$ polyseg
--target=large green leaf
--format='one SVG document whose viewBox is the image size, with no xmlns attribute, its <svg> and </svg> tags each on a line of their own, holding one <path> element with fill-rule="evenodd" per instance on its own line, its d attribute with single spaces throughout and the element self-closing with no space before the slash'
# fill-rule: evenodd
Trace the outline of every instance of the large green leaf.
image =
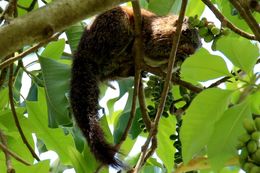
<svg viewBox="0 0 260 173">
<path fill-rule="evenodd" d="M 49 168 L 50 170 L 50 162 L 49 160 L 46 160 L 42 161 L 38 163 L 31 166 L 20 165 L 19 168 L 20 169 L 16 169 L 16 173 L 29 173 L 27 172 L 36 173 L 48 173 L 50 172 Z"/>
<path fill-rule="evenodd" d="M 28 115 L 31 122 L 31 125 L 35 132 L 37 137 L 43 140 L 49 150 L 51 150 L 56 151 L 60 158 L 63 163 L 69 163 L 71 162 L 69 152 L 68 154 L 70 147 L 75 147 L 73 141 L 73 139 L 71 135 L 65 135 L 62 129 L 61 128 L 53 129 L 49 128 L 48 125 L 47 109 L 44 89 L 40 88 L 38 88 L 38 101 L 27 101 L 26 104 L 28 112 Z"/>
<path fill-rule="evenodd" d="M 203 12 L 205 8 L 205 6 L 203 2 L 202 1 L 194 0 L 190 0 L 188 4 L 187 9 L 185 15 L 190 16 L 194 16 L 196 15 L 201 16 L 201 15 Z"/>
<path fill-rule="evenodd" d="M 20 101 L 20 96 L 21 98 L 20 92 L 22 85 L 22 81 L 23 71 L 20 69 L 18 72 L 17 76 L 16 76 L 14 84 L 14 88 L 13 91 L 14 89 L 13 95 L 15 96 L 13 96 L 16 101 Z M 17 65 L 16 68 L 18 68 Z"/>
<path fill-rule="evenodd" d="M 6 110 L 0 111 L 0 127 L 3 132 L 7 138 L 8 146 L 9 150 L 10 149 L 17 154 L 30 163 L 33 163 L 34 160 L 31 154 L 26 146 L 23 141 L 19 133 L 15 124 L 13 116 L 11 110 Z M 16 111 L 19 122 L 25 136 L 30 145 L 34 148 L 34 144 L 32 136 L 32 130 L 31 125 L 27 118 L 24 115 L 25 108 L 16 108 Z"/>
<path fill-rule="evenodd" d="M 90 173 L 87 161 L 85 159 L 82 154 L 78 152 L 75 148 L 71 148 L 69 151 L 69 156 L 70 154 L 71 161 L 76 172 L 79 173 Z"/>
<path fill-rule="evenodd" d="M 227 58 L 236 66 L 240 68 L 249 74 L 251 73 L 259 55 L 259 50 L 257 47 L 257 45 L 255 45 L 248 40 L 242 39 L 244 38 L 238 39 L 230 37 L 224 37 L 217 41 L 217 49 L 219 50 L 226 55 Z"/>
<path fill-rule="evenodd" d="M 236 156 L 237 154 L 236 146 L 238 142 L 238 136 L 242 134 L 244 130 L 242 123 L 243 121 L 246 117 L 250 118 L 251 116 L 250 106 L 249 102 L 244 101 L 244 102 L 238 105 L 232 107 L 226 111 L 224 113 L 222 117 L 216 122 L 214 131 L 209 142 L 208 147 L 208 154 L 211 165 L 214 170 L 218 171 L 223 167 L 224 167 L 225 162 L 233 156 Z"/>
<path fill-rule="evenodd" d="M 252 112 L 259 115 L 260 113 L 260 92 L 259 90 L 255 92 L 250 96 L 251 106 L 251 108 Z"/>
<path fill-rule="evenodd" d="M 63 39 L 59 39 L 61 40 L 51 42 L 48 44 L 44 50 L 41 55 L 42 57 L 49 58 L 57 60 L 60 59 L 61 56 L 64 50 L 65 44 L 65 40 Z"/>
<path fill-rule="evenodd" d="M 128 123 L 132 107 L 133 91 L 133 89 L 128 87 L 128 93 L 129 93 L 127 102 L 123 111 L 120 116 L 116 122 L 114 133 L 114 139 L 115 143 L 118 143 L 121 138 L 122 134 L 123 134 Z M 141 130 L 138 123 L 138 119 L 141 117 L 141 113 L 139 108 L 138 105 L 137 106 L 134 119 L 131 127 L 129 133 L 130 134 L 132 139 L 134 139 L 140 134 Z M 124 90 L 124 94 L 126 91 L 127 90 Z"/>
<path fill-rule="evenodd" d="M 54 127 L 58 125 L 66 125 L 71 124 L 71 119 L 69 115 L 69 109 L 68 111 L 69 105 L 68 100 L 66 96 L 66 92 L 67 94 L 69 90 L 70 72 L 70 67 L 67 65 L 48 58 L 41 57 L 39 58 L 43 74 L 44 83 L 45 83 L 47 101 L 48 101 L 49 118 L 51 127 Z"/>
<path fill-rule="evenodd" d="M 159 124 L 158 131 L 158 136 L 157 134 L 158 142 L 158 147 L 156 151 L 159 157 L 163 162 L 168 171 L 169 172 L 171 172 L 173 170 L 174 164 L 174 155 L 175 149 L 173 145 L 173 141 L 168 137 L 171 135 L 175 132 L 175 129 L 176 121 L 174 116 L 169 116 L 168 118 L 162 117 Z"/>
<path fill-rule="evenodd" d="M 0 110 L 4 109 L 6 105 L 7 104 L 9 99 L 8 96 L 8 88 L 3 88 L 5 89 L 1 89 L 0 92 L 0 99 L 1 97 L 0 102 Z"/>
<path fill-rule="evenodd" d="M 17 2 L 20 6 L 25 7 L 27 8 L 30 7 L 30 6 L 32 2 L 32 0 L 20 0 Z M 18 16 L 22 16 L 26 14 L 27 13 L 29 12 L 24 9 L 18 7 L 17 9 L 18 11 Z M 38 2 L 36 2 L 36 6 L 35 4 L 34 9 L 37 9 L 38 7 Z"/>
<path fill-rule="evenodd" d="M 213 55 L 209 53 L 206 49 L 202 48 L 198 51 L 198 52 L 187 59 L 184 62 L 181 69 L 181 77 L 185 80 L 206 81 L 212 79 L 218 78 L 219 77 L 226 76 L 230 75 L 225 62 L 220 56 Z"/>
<path fill-rule="evenodd" d="M 213 132 L 215 122 L 220 118 L 223 113 L 227 108 L 230 97 L 232 92 L 227 90 L 223 90 L 215 88 L 205 90 L 195 97 L 190 106 L 187 110 L 186 114 L 183 119 L 183 123 L 180 134 L 183 150 L 183 159 L 186 164 L 194 155 L 199 153 L 204 147 L 208 142 Z"/>
<path fill-rule="evenodd" d="M 149 2 L 148 9 L 159 15 L 167 15 L 170 11 L 172 7 L 176 0 L 150 0 Z"/>
<path fill-rule="evenodd" d="M 67 28 L 65 32 L 68 39 L 68 42 L 72 52 L 75 52 L 76 50 L 81 37 L 84 30 L 84 26 L 82 22 L 78 23 L 77 23 L 71 26 L 68 29 Z"/>
<path fill-rule="evenodd" d="M 234 8 L 229 2 L 228 4 L 226 0 L 216 0 L 216 1 L 218 5 L 218 7 L 223 15 L 234 24 L 238 27 L 248 32 L 251 32 L 250 28 L 248 26 L 244 20 L 238 15 L 232 15 Z"/>
</svg>

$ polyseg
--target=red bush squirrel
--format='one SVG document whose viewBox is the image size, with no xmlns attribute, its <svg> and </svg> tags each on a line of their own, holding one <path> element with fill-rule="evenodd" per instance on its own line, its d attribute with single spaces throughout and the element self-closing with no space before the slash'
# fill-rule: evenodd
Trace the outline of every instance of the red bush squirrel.
<svg viewBox="0 0 260 173">
<path fill-rule="evenodd" d="M 97 16 L 90 28 L 85 30 L 73 59 L 70 98 L 74 117 L 78 125 L 87 141 L 91 151 L 97 160 L 104 164 L 116 167 L 122 166 L 122 162 L 118 160 L 115 156 L 117 149 L 110 144 L 105 139 L 104 134 L 99 124 L 98 111 L 99 83 L 106 80 L 112 80 L 121 77 L 125 77 L 134 76 L 134 60 L 133 53 L 134 31 L 134 20 L 132 7 L 117 7 Z M 145 54 L 144 61 L 149 65 L 158 67 L 166 64 L 172 47 L 172 41 L 175 33 L 178 16 L 173 15 L 169 16 L 158 16 L 146 10 L 142 10 L 142 34 Z M 177 53 L 177 61 L 182 61 L 188 56 L 196 51 L 201 45 L 197 30 L 190 28 L 186 18 L 182 27 L 182 32 Z"/>
</svg>

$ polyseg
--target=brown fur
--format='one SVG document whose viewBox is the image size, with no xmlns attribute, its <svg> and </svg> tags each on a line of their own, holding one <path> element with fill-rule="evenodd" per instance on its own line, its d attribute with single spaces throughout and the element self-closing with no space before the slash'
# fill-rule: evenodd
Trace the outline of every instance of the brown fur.
<svg viewBox="0 0 260 173">
<path fill-rule="evenodd" d="M 85 31 L 79 44 L 78 49 L 74 56 L 72 71 L 71 90 L 70 94 L 71 104 L 75 119 L 84 136 L 85 136 L 92 152 L 97 159 L 104 164 L 110 165 L 114 167 L 119 167 L 123 165 L 115 156 L 117 151 L 114 147 L 106 142 L 103 132 L 98 121 L 98 98 L 99 94 L 98 83 L 107 80 L 116 79 L 119 77 L 125 77 L 134 76 L 134 60 L 133 53 L 134 31 L 134 21 L 132 8 L 126 7 L 117 7 L 98 16 L 94 21 L 90 28 Z M 179 16 L 167 16 L 161 17 L 142 9 L 142 20 L 145 60 L 149 65 L 158 66 L 165 65 L 169 57 L 176 28 L 176 21 Z M 182 33 L 177 53 L 177 61 L 183 61 L 189 55 L 194 53 L 197 48 L 200 47 L 200 39 L 195 29 L 189 29 L 187 19 L 185 19 L 182 30 Z"/>
</svg>

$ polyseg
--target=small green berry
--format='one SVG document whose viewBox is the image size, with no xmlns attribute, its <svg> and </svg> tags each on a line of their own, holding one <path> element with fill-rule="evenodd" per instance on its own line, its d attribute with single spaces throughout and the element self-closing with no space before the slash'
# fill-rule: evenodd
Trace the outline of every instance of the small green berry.
<svg viewBox="0 0 260 173">
<path fill-rule="evenodd" d="M 226 36 L 227 35 L 231 32 L 230 31 L 228 28 L 223 28 L 221 31 L 222 34 Z"/>
<path fill-rule="evenodd" d="M 211 30 L 211 32 L 215 35 L 221 34 L 220 33 L 220 29 L 216 27 L 212 27 Z"/>
<path fill-rule="evenodd" d="M 198 31 L 200 36 L 203 37 L 207 35 L 208 31 L 209 31 L 207 27 L 201 27 L 201 29 L 200 27 Z"/>
<path fill-rule="evenodd" d="M 201 21 L 197 18 L 196 17 L 192 23 L 192 26 L 196 27 L 199 26 L 200 22 Z"/>
<path fill-rule="evenodd" d="M 260 173 L 260 167 L 256 165 L 255 165 L 251 168 L 250 173 Z"/>
<path fill-rule="evenodd" d="M 239 141 L 243 142 L 244 143 L 248 142 L 250 139 L 251 138 L 249 134 L 246 133 L 238 137 Z"/>
<path fill-rule="evenodd" d="M 212 41 L 214 39 L 214 35 L 213 34 L 209 34 L 204 37 L 204 41 L 208 43 Z"/>
<path fill-rule="evenodd" d="M 249 134 L 250 134 L 256 130 L 254 122 L 252 119 L 244 119 L 243 124 L 244 127 Z"/>
<path fill-rule="evenodd" d="M 246 163 L 245 163 L 243 167 L 244 171 L 248 173 L 254 165 L 255 164 L 253 164 L 249 162 L 248 162 Z"/>
<path fill-rule="evenodd" d="M 257 144 L 254 140 L 250 140 L 247 145 L 247 149 L 249 153 L 253 153 L 257 151 Z"/>
<path fill-rule="evenodd" d="M 212 30 L 211 29 L 214 27 L 216 26 L 212 23 L 210 23 L 207 25 L 208 29 Z"/>
<path fill-rule="evenodd" d="M 259 132 L 260 130 L 260 118 L 259 117 L 254 120 L 255 122 L 256 127 Z"/>
<path fill-rule="evenodd" d="M 258 141 L 260 140 L 260 131 L 256 131 L 252 133 L 251 136 L 253 140 Z"/>
</svg>

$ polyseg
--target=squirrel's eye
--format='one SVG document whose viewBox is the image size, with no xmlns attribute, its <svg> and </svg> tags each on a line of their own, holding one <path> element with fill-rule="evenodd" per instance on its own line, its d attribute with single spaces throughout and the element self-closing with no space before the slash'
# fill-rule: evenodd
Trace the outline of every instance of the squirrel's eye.
<svg viewBox="0 0 260 173">
<path fill-rule="evenodd" d="M 190 34 L 190 30 L 185 30 L 182 34 L 182 35 L 187 36 L 191 35 Z"/>
</svg>

